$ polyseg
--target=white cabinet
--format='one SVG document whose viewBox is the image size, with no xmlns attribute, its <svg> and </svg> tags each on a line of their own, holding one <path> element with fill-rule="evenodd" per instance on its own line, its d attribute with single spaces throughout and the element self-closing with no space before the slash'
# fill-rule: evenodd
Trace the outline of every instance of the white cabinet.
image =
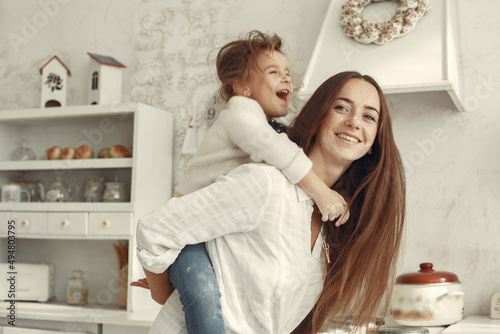
<svg viewBox="0 0 500 334">
<path fill-rule="evenodd" d="M 431 91 L 442 91 L 452 99 L 458 110 L 464 111 L 460 53 L 458 39 L 456 0 L 432 0 L 432 6 L 429 12 L 419 20 L 414 30 L 404 37 L 398 38 L 384 45 L 363 45 L 345 35 L 340 21 L 341 7 L 345 0 L 331 0 L 329 7 L 304 77 L 304 85 L 298 95 L 306 99 L 329 77 L 339 72 L 352 70 L 373 76 L 386 94 Z M 384 16 L 387 20 L 395 14 L 395 5 L 388 1 L 379 3 L 373 2 L 364 9 L 365 18 L 370 20 L 369 11 L 377 13 L 372 21 L 377 21 Z"/>
<path fill-rule="evenodd" d="M 0 111 L 0 185 L 6 184 L 12 179 L 27 181 L 41 181 L 46 187 L 59 176 L 67 184 L 74 183 L 81 189 L 72 202 L 42 202 L 0 203 L 0 246 L 6 250 L 7 220 L 16 220 L 17 262 L 46 262 L 54 265 L 55 303 L 65 303 L 65 286 L 72 269 L 82 269 L 89 284 L 89 307 L 93 309 L 113 309 L 121 311 L 116 305 L 118 290 L 118 261 L 113 245 L 119 240 L 129 242 L 128 259 L 127 308 L 126 312 L 157 308 L 146 290 L 129 287 L 131 280 L 144 276 L 135 254 L 135 225 L 140 216 L 169 200 L 172 193 L 172 160 L 173 118 L 170 113 L 139 103 L 130 103 L 105 106 L 101 105 Z M 125 158 L 104 158 L 61 160 L 46 160 L 45 151 L 54 145 L 77 147 L 86 143 L 94 150 L 95 157 L 100 149 L 118 144 L 133 148 L 133 156 Z M 118 179 L 127 185 L 128 202 L 85 202 L 83 196 L 86 179 L 91 176 L 103 177 L 109 181 Z M 22 139 L 27 141 L 27 146 L 34 150 L 38 160 L 22 161 L 11 161 L 11 155 Z M 0 252 L 0 262 L 6 262 L 6 252 Z"/>
</svg>

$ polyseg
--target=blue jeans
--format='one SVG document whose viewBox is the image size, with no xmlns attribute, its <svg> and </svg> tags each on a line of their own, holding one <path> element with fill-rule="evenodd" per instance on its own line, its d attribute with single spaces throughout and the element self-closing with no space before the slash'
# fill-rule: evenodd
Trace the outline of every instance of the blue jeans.
<svg viewBox="0 0 500 334">
<path fill-rule="evenodd" d="M 211 334 L 226 333 L 225 325 L 223 319 L 220 300 L 221 295 L 212 265 L 207 253 L 204 242 L 199 244 L 186 246 L 180 253 L 175 262 L 169 267 L 168 272 L 171 283 L 175 286 L 179 293 L 185 316 L 186 327 L 189 334 Z"/>
</svg>

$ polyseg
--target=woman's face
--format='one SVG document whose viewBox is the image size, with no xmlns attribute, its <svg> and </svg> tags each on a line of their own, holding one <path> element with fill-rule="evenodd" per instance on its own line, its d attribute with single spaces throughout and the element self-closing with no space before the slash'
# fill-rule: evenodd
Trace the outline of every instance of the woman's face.
<svg viewBox="0 0 500 334">
<path fill-rule="evenodd" d="M 368 153 L 376 137 L 380 113 L 380 101 L 378 93 L 375 87 L 367 81 L 355 78 L 348 81 L 340 91 L 329 110 L 319 129 L 315 149 L 319 149 L 324 158 L 329 158 L 346 163 L 351 163 Z"/>
</svg>

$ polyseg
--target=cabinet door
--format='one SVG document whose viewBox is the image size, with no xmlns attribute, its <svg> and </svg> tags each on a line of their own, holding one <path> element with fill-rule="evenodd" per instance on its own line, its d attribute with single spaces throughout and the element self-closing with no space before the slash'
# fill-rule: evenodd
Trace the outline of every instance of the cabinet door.
<svg viewBox="0 0 500 334">
<path fill-rule="evenodd" d="M 9 218 L 16 221 L 16 233 L 19 235 L 38 234 L 45 235 L 47 232 L 47 212 L 11 212 Z"/>
<path fill-rule="evenodd" d="M 87 235 L 87 213 L 83 212 L 56 212 L 52 213 L 48 213 L 48 234 L 71 235 Z"/>
</svg>

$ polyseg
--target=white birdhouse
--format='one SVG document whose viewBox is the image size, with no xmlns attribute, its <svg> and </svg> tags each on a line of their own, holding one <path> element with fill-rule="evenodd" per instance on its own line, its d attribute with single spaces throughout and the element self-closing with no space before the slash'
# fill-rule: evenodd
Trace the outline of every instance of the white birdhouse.
<svg viewBox="0 0 500 334">
<path fill-rule="evenodd" d="M 88 90 L 89 88 L 88 101 L 91 104 L 102 104 L 100 105 L 120 103 L 121 101 L 122 75 L 122 68 L 127 67 L 111 57 L 90 53 L 87 54 L 90 56 Z"/>
<path fill-rule="evenodd" d="M 40 73 L 42 78 L 41 99 L 41 108 L 49 107 L 66 106 L 66 99 L 68 78 L 71 74 L 69 68 L 56 56 L 54 56 L 46 62 L 40 69 Z"/>
</svg>

